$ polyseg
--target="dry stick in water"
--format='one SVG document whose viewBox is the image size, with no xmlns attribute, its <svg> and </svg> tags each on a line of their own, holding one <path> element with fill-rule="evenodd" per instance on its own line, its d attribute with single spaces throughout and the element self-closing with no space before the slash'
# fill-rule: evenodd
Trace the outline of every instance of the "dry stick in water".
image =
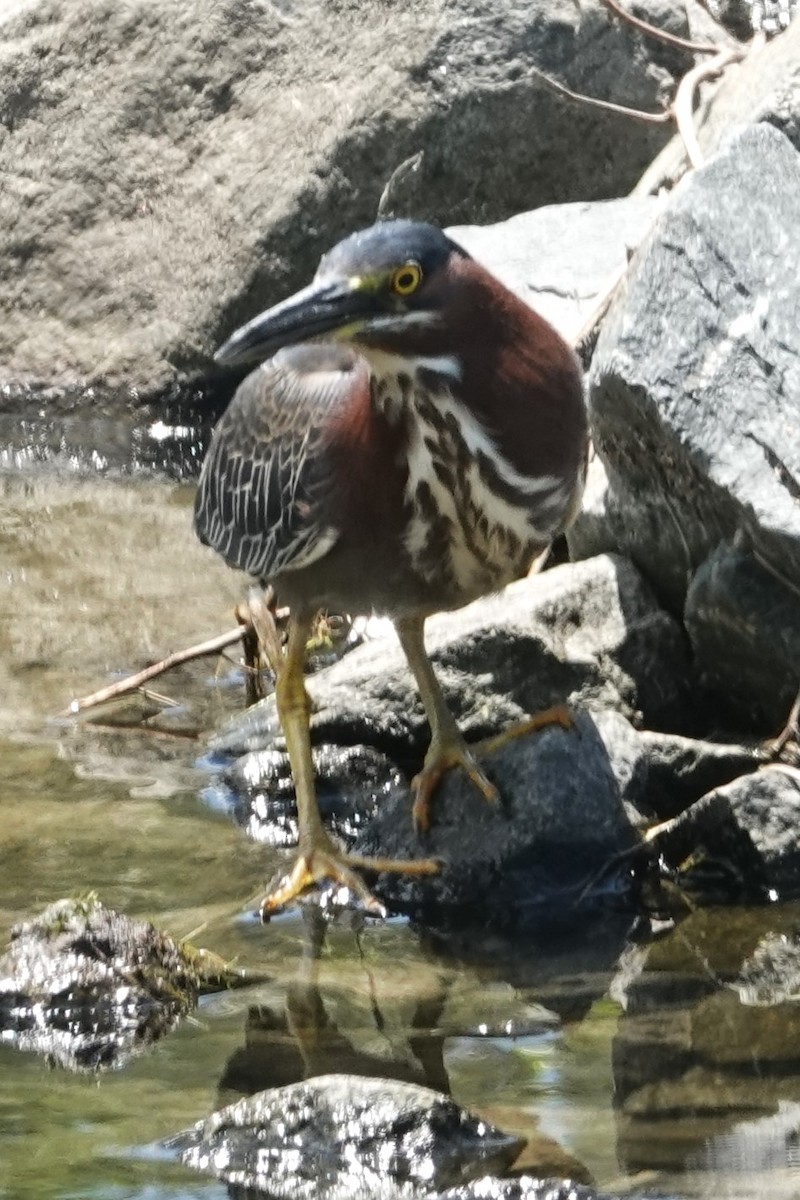
<svg viewBox="0 0 800 1200">
<path fill-rule="evenodd" d="M 174 667 L 199 658 L 217 654 L 242 639 L 247 627 L 241 625 L 206 641 L 173 653 L 135 674 L 103 688 L 87 696 L 73 700 L 63 715 L 74 716 L 109 701 L 139 690 L 148 682 Z"/>
</svg>

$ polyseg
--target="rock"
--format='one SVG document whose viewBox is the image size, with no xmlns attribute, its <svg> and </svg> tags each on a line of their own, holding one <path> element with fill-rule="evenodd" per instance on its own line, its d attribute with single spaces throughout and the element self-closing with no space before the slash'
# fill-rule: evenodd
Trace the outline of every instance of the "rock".
<svg viewBox="0 0 800 1200">
<path fill-rule="evenodd" d="M 786 899 L 800 895 L 800 849 L 797 838 L 798 822 L 800 818 L 800 771 L 788 766 L 773 765 L 739 779 L 715 791 L 712 795 L 724 795 L 737 826 L 750 840 L 756 853 L 767 890 Z"/>
<path fill-rule="evenodd" d="M 695 661 L 704 686 L 715 694 L 720 711 L 743 727 L 773 734 L 783 726 L 800 684 L 800 605 L 797 590 L 762 564 L 748 548 L 724 541 L 695 573 L 686 598 L 684 620 L 695 654 Z"/>
<path fill-rule="evenodd" d="M 219 780 L 210 791 L 212 803 L 222 803 L 252 840 L 278 847 L 295 846 L 298 835 L 294 786 L 286 753 L 275 748 L 249 753 L 223 769 Z M 363 825 L 374 816 L 380 798 L 403 786 L 401 773 L 385 756 L 366 746 L 339 747 L 325 744 L 314 753 L 318 784 L 317 799 L 327 827 L 345 844 L 352 844 Z"/>
<path fill-rule="evenodd" d="M 595 443 L 609 476 L 607 517 L 620 551 L 629 555 L 672 607 L 680 611 L 693 574 L 718 545 L 741 530 L 763 559 L 793 587 L 800 587 L 800 428 L 797 405 L 800 388 L 800 262 L 793 232 L 800 222 L 800 157 L 784 136 L 765 124 L 743 130 L 703 169 L 693 174 L 672 198 L 650 236 L 634 257 L 626 291 L 616 299 L 601 334 L 593 363 L 590 395 Z"/>
<path fill-rule="evenodd" d="M 567 1180 L 538 1179 L 525 1175 L 517 1178 L 504 1180 L 490 1177 L 447 1191 L 441 1195 L 440 1200 L 614 1200 L 609 1194 L 597 1192 L 594 1188 Z"/>
<path fill-rule="evenodd" d="M 702 849 L 707 856 L 731 863 L 738 874 L 744 896 L 787 900 L 800 895 L 800 849 L 797 842 L 797 829 L 800 818 L 800 770 L 785 765 L 770 765 L 713 790 L 678 817 L 664 825 L 654 841 L 655 848 L 670 863 L 676 866 Z"/>
<path fill-rule="evenodd" d="M 622 559 L 602 558 L 554 569 L 511 586 L 505 593 L 430 620 L 428 645 L 439 676 L 463 730 L 471 740 L 502 731 L 535 712 L 569 700 L 577 712 L 574 730 L 553 728 L 513 741 L 484 760 L 504 800 L 504 811 L 490 809 L 461 771 L 449 773 L 437 791 L 430 834 L 422 842 L 412 827 L 410 790 L 397 775 L 398 765 L 409 775 L 418 769 L 431 735 L 400 647 L 383 639 L 362 645 L 311 679 L 315 760 L 323 811 L 333 809 L 333 827 L 357 853 L 402 857 L 441 856 L 446 866 L 438 876 L 418 880 L 382 879 L 375 888 L 388 907 L 434 923 L 468 919 L 512 929 L 528 924 L 542 907 L 578 899 L 587 881 L 600 876 L 584 898 L 631 888 L 630 870 L 603 872 L 606 865 L 636 840 L 621 796 L 641 795 L 642 748 L 627 718 L 640 720 L 640 708 L 651 724 L 686 721 L 690 683 L 681 634 L 674 621 L 656 607 L 633 568 Z M 240 756 L 223 774 L 223 785 L 233 792 L 240 822 L 257 838 L 281 846 L 295 839 L 290 779 L 274 704 L 271 698 L 246 712 L 212 741 L 212 755 Z"/>
<path fill-rule="evenodd" d="M 796 970 L 789 964 L 784 980 L 780 981 L 781 967 L 774 958 L 770 987 L 762 993 L 764 1006 L 753 1004 L 750 988 L 760 947 L 791 936 L 797 920 L 795 908 L 775 905 L 756 908 L 698 909 L 656 942 L 636 948 L 637 970 L 615 994 L 622 1008 L 612 1052 L 613 1080 L 620 1166 L 629 1173 L 653 1166 L 652 1145 L 669 1120 L 676 1136 L 669 1146 L 670 1162 L 696 1161 L 705 1156 L 712 1138 L 744 1153 L 747 1123 L 762 1114 L 773 1119 L 783 1100 L 794 1101 L 800 1077 L 800 1009 L 785 990 Z M 774 1164 L 788 1167 L 795 1139 L 793 1133 L 781 1148 L 788 1157 Z M 766 1170 L 764 1155 L 755 1153 L 750 1163 L 754 1171 Z M 795 1131 L 798 1107 L 792 1102 Z"/>
<path fill-rule="evenodd" d="M 754 771 L 764 763 L 764 752 L 759 747 L 689 738 L 674 734 L 635 729 L 619 712 L 607 711 L 593 714 L 592 719 L 605 748 L 609 765 L 614 775 L 621 799 L 633 824 L 638 826 L 668 819 L 680 813 L 713 789 Z"/>
<path fill-rule="evenodd" d="M 774 126 L 786 135 L 796 148 L 800 150 L 800 21 L 795 19 L 790 29 L 757 51 L 748 53 L 744 60 L 727 68 L 720 84 L 705 95 L 692 118 L 701 151 L 707 158 L 721 149 L 732 132 L 749 123 L 764 122 Z M 677 134 L 655 159 L 635 189 L 635 195 L 646 195 L 672 185 L 685 174 L 689 166 L 683 139 Z M 774 8 L 775 0 L 766 0 Z"/>
<path fill-rule="evenodd" d="M 426 624 L 426 644 L 444 690 L 463 731 L 471 740 L 497 733 L 532 713 L 566 701 L 598 711 L 613 709 L 651 728 L 685 727 L 689 720 L 691 677 L 683 635 L 677 623 L 657 605 L 637 571 L 623 558 L 602 556 L 582 563 L 560 566 L 513 584 L 499 595 L 486 597 L 461 610 L 432 617 Z M 313 704 L 312 729 L 316 744 L 370 745 L 412 771 L 417 769 L 429 741 L 429 729 L 406 662 L 395 640 L 382 639 L 363 644 L 309 681 Z M 273 698 L 269 698 L 241 714 L 209 742 L 213 753 L 234 756 L 270 747 L 280 735 Z"/>
<path fill-rule="evenodd" d="M 593 1187 L 569 1180 L 535 1178 L 529 1175 L 523 1175 L 513 1179 L 486 1178 L 456 1189 L 451 1189 L 441 1195 L 441 1200 L 620 1200 L 606 1191 L 600 1192 Z M 625 1192 L 626 1200 L 637 1200 L 638 1193 Z M 662 1200 L 670 1200 L 667 1195 L 663 1193 Z"/>
<path fill-rule="evenodd" d="M 321 254 L 346 231 L 374 221 L 382 191 L 398 165 L 422 150 L 420 167 L 395 182 L 388 209 L 442 223 L 500 219 L 522 208 L 625 193 L 667 138 L 666 126 L 636 124 L 561 97 L 529 71 L 535 65 L 571 85 L 634 107 L 653 108 L 685 68 L 687 55 L 640 37 L 594 0 L 566 8 L 555 0 L 500 7 L 488 0 L 448 0 L 436 7 L 417 1 L 388 7 L 380 0 L 334 4 L 312 0 L 290 6 L 168 0 L 158 6 L 137 0 L 121 8 L 94 0 L 13 0 L 3 6 L 0 101 L 5 136 L 0 154 L 0 255 L 7 266 L 0 295 L 0 353 L 3 406 L 17 413 L 40 404 L 51 412 L 98 401 L 116 408 L 218 382 L 209 354 L 232 328 L 309 279 Z M 641 9 L 679 33 L 687 24 L 665 0 L 649 0 Z"/>
<path fill-rule="evenodd" d="M 520 213 L 501 223 L 487 226 L 454 226 L 446 232 L 526 302 L 549 320 L 570 343 L 574 343 L 627 266 L 629 255 L 646 234 L 661 203 L 652 197 L 626 197 L 614 200 L 544 206 L 533 211 Z"/>
<path fill-rule="evenodd" d="M 602 459 L 595 454 L 590 458 L 582 506 L 574 522 L 565 535 L 571 560 L 578 561 L 601 554 L 613 553 L 617 545 L 615 534 L 609 523 L 606 508 L 608 492 L 608 477 Z"/>
<path fill-rule="evenodd" d="M 649 787 L 649 764 L 640 734 L 622 714 L 610 710 L 593 714 L 592 718 L 597 732 L 603 743 L 610 769 L 613 773 L 620 797 L 633 824 L 640 824 L 640 810 L 645 805 Z"/>
<path fill-rule="evenodd" d="M 464 920 L 496 930 L 522 928 L 540 921 L 545 910 L 596 902 L 600 895 L 630 892 L 632 885 L 629 863 L 612 868 L 612 861 L 637 841 L 622 804 L 604 744 L 589 713 L 578 712 L 572 730 L 551 727 L 487 756 L 481 761 L 503 798 L 502 810 L 489 806 L 462 772 L 449 772 L 437 789 L 431 827 L 422 840 L 412 826 L 410 797 L 389 795 L 355 844 L 356 853 L 404 858 L 426 856 L 442 860 L 440 873 L 415 879 L 399 875 L 379 876 L 374 892 L 391 910 L 409 913 L 427 925 L 443 925 Z"/>
<path fill-rule="evenodd" d="M 687 738 L 672 734 L 643 730 L 637 733 L 642 758 L 646 766 L 643 795 L 638 800 L 662 822 L 684 810 L 708 792 L 756 769 L 764 759 L 758 747 Z"/>
<path fill-rule="evenodd" d="M 797 6 L 797 0 L 708 0 L 708 9 L 735 36 L 747 41 L 755 30 L 773 33 L 788 26 L 791 20 L 793 11 Z"/>
<path fill-rule="evenodd" d="M 151 925 L 106 908 L 91 896 L 84 901 L 62 900 L 50 905 L 39 917 L 14 927 L 10 947 L 0 960 L 0 1038 L 6 1043 L 45 1055 L 50 1061 L 73 1070 L 96 1070 L 119 1067 L 174 1026 L 182 1014 L 195 1006 L 199 992 L 230 987 L 240 978 L 214 955 L 177 942 Z"/>
<path fill-rule="evenodd" d="M 510 1166 L 524 1144 L 466 1112 L 447 1096 L 413 1084 L 347 1075 L 327 1075 L 257 1094 L 221 1110 L 166 1143 L 191 1167 L 210 1172 L 239 1189 L 257 1189 L 275 1198 L 347 1200 L 356 1195 L 362 1200 L 411 1200 Z"/>
<path fill-rule="evenodd" d="M 576 730 L 526 736 L 482 760 L 505 800 L 501 811 L 488 806 L 462 773 L 451 772 L 436 791 L 432 829 L 422 840 L 411 825 L 411 791 L 387 758 L 363 747 L 320 747 L 315 756 L 320 808 L 327 826 L 348 848 L 360 853 L 415 858 L 431 855 L 442 859 L 443 869 L 437 877 L 408 880 L 381 878 L 374 889 L 391 911 L 409 913 L 430 926 L 444 927 L 463 921 L 507 932 L 530 926 L 540 911 L 563 905 L 566 895 L 575 901 L 631 890 L 629 870 L 602 872 L 607 863 L 636 840 L 630 821 L 642 823 L 636 809 L 620 802 L 646 793 L 646 767 L 639 735 L 620 713 L 576 713 Z M 295 795 L 285 754 L 274 750 L 248 753 L 224 773 L 234 816 L 252 838 L 278 848 L 297 845 Z M 322 893 L 324 905 L 337 903 L 335 891 Z M 597 874 L 596 886 L 580 897 L 584 884 Z"/>
</svg>

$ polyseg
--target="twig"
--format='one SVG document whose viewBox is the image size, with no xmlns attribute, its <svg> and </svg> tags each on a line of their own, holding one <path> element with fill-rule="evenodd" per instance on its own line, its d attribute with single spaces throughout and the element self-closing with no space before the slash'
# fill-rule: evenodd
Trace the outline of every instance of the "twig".
<svg viewBox="0 0 800 1200">
<path fill-rule="evenodd" d="M 712 59 L 699 64 L 684 75 L 679 83 L 672 106 L 672 111 L 691 166 L 696 170 L 704 164 L 704 156 L 700 148 L 696 133 L 693 116 L 694 96 L 696 89 L 703 80 L 712 78 L 719 74 L 730 64 L 741 60 L 747 52 L 747 46 L 730 46 L 721 51 Z"/>
<path fill-rule="evenodd" d="M 718 45 L 707 43 L 697 43 L 673 34 L 635 16 L 621 7 L 616 0 L 603 0 L 604 4 L 621 19 L 646 35 L 670 45 L 695 53 L 717 54 L 719 49 Z"/>
<path fill-rule="evenodd" d="M 137 691 L 150 681 L 174 667 L 199 658 L 216 654 L 243 638 L 243 627 L 239 626 L 234 629 L 206 641 L 173 653 L 135 674 L 99 690 L 87 696 L 73 700 L 62 716 L 73 716 L 111 700 Z"/>
<path fill-rule="evenodd" d="M 778 758 L 783 752 L 790 741 L 800 741 L 800 690 L 798 692 L 785 725 L 776 738 L 768 742 L 765 747 L 770 757 Z"/>
<path fill-rule="evenodd" d="M 102 721 L 93 720 L 91 724 L 92 735 L 107 734 L 119 736 L 121 731 L 130 731 L 145 735 L 149 738 L 197 742 L 201 736 L 199 731 L 191 729 L 168 729 L 151 725 L 140 719 L 112 721 Z"/>
<path fill-rule="evenodd" d="M 673 120 L 673 113 L 668 109 L 660 113 L 652 113 L 627 107 L 574 91 L 544 72 L 535 67 L 529 67 L 529 74 L 541 79 L 545 84 L 555 91 L 573 100 L 619 114 L 648 124 L 664 124 Z"/>
<path fill-rule="evenodd" d="M 597 339 L 597 334 L 602 321 L 609 309 L 614 298 L 626 279 L 630 263 L 626 263 L 619 271 L 596 302 L 594 308 L 582 325 L 574 341 L 574 348 L 581 360 L 587 367 Z"/>
</svg>

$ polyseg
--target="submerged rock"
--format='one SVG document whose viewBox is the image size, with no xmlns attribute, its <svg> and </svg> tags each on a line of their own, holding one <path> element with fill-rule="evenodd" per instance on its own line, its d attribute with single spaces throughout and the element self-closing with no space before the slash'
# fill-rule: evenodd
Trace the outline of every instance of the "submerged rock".
<svg viewBox="0 0 800 1200">
<path fill-rule="evenodd" d="M 213 1173 L 237 1189 L 265 1195 L 277 1200 L 352 1200 L 353 1195 L 362 1200 L 412 1200 L 510 1166 L 525 1143 L 470 1114 L 445 1095 L 420 1086 L 388 1080 L 345 1075 L 327 1075 L 259 1093 L 223 1109 L 167 1142 L 188 1166 Z"/>
<path fill-rule="evenodd" d="M 451 1189 L 441 1195 L 439 1200 L 615 1200 L 610 1194 L 597 1192 L 594 1188 L 568 1180 L 540 1179 L 525 1175 L 515 1179 L 507 1180 L 488 1177 L 455 1189 Z"/>
<path fill-rule="evenodd" d="M 195 1004 L 200 991 L 219 990 L 233 983 L 238 976 L 213 954 L 180 944 L 145 921 L 133 920 L 90 897 L 85 900 L 61 900 L 49 906 L 39 917 L 14 927 L 9 949 L 0 959 L 0 1034 L 6 1042 L 47 1056 L 50 1061 L 74 1070 L 95 1070 L 123 1066 L 132 1055 L 167 1032 Z"/>
<path fill-rule="evenodd" d="M 266 749 L 247 754 L 222 770 L 218 783 L 210 790 L 214 803 L 222 802 L 237 822 L 253 840 L 277 847 L 288 847 L 297 844 L 298 832 L 294 785 L 286 752 L 275 749 Z M 317 800 L 327 828 L 344 843 L 351 844 L 365 824 L 375 815 L 381 800 L 403 785 L 401 772 L 386 757 L 370 747 L 325 745 L 316 750 Z"/>
</svg>

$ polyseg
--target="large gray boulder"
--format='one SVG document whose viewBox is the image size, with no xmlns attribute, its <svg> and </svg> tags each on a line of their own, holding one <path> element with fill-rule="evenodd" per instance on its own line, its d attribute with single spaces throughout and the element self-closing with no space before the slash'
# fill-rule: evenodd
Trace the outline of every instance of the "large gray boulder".
<svg viewBox="0 0 800 1200">
<path fill-rule="evenodd" d="M 600 337 L 592 369 L 590 400 L 595 444 L 609 474 L 608 518 L 619 545 L 676 606 L 682 605 L 691 577 L 711 551 L 741 530 L 775 569 L 800 586 L 800 283 L 800 252 L 795 232 L 800 222 L 800 157 L 785 137 L 764 124 L 745 130 L 677 192 L 633 262 L 626 289 L 614 305 Z"/>
<path fill-rule="evenodd" d="M 563 99 L 528 71 L 535 65 L 569 84 L 624 103 L 652 107 L 686 65 L 687 55 L 655 47 L 612 18 L 599 0 L 566 7 L 555 0 L 499 6 L 491 0 L 335 4 L 310 0 L 291 5 L 132 0 L 16 0 L 0 10 L 0 113 L 5 127 L 0 152 L 0 256 L 4 264 L 0 295 L 0 382 L 4 405 L 31 409 L 31 396 L 81 398 L 90 386 L 101 399 L 162 397 L 177 385 L 186 390 L 208 377 L 211 351 L 232 327 L 310 277 L 323 250 L 352 228 L 373 222 L 386 180 L 409 155 L 425 152 L 418 170 L 397 181 L 389 206 L 401 214 L 447 222 L 497 219 L 533 205 L 616 195 L 628 189 L 668 136 L 664 127 L 641 126 Z M 650 15 L 679 31 L 685 22 L 660 0 L 649 0 Z"/>
<path fill-rule="evenodd" d="M 800 257 L 796 233 L 800 218 L 800 156 L 784 136 L 763 123 L 738 133 L 706 167 L 684 181 L 634 259 L 625 292 L 616 301 L 599 340 L 592 371 L 590 396 L 595 442 L 609 477 L 604 516 L 617 548 L 629 554 L 671 607 L 680 611 L 696 572 L 723 542 L 737 541 L 785 591 L 787 600 L 800 589 Z M 755 658 L 753 629 L 745 622 L 724 624 L 727 659 Z M 798 663 L 788 659 L 776 677 L 761 682 L 782 702 L 796 691 Z M 751 614 L 757 627 L 766 614 Z M 792 637 L 797 645 L 799 616 Z M 716 598 L 719 613 L 727 607 Z"/>
</svg>

